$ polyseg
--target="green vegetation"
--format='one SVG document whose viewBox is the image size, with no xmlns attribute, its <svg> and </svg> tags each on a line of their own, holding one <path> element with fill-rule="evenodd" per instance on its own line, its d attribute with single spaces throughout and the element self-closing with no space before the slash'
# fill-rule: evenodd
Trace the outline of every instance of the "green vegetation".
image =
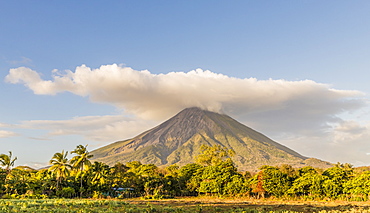
<svg viewBox="0 0 370 213">
<path fill-rule="evenodd" d="M 17 158 L 13 158 L 12 153 L 0 155 L 0 161 L 5 169 L 0 169 L 0 196 L 8 199 L 25 198 L 124 198 L 141 197 L 145 199 L 159 199 L 183 196 L 197 196 L 202 195 L 222 197 L 245 197 L 255 199 L 268 198 L 310 200 L 330 200 L 367 201 L 370 197 L 370 172 L 363 170 L 357 172 L 348 164 L 338 164 L 331 168 L 323 170 L 307 166 L 297 169 L 289 165 L 273 166 L 263 166 L 255 175 L 250 172 L 239 172 L 230 157 L 235 153 L 220 146 L 201 146 L 202 152 L 195 159 L 197 163 L 188 164 L 181 167 L 174 165 L 160 168 L 152 164 L 143 164 L 138 161 L 129 162 L 125 164 L 117 163 L 112 167 L 100 162 L 90 163 L 91 155 L 85 146 L 79 145 L 71 153 L 75 154 L 69 161 L 67 152 L 55 153 L 50 161 L 51 167 L 47 169 L 35 170 L 28 167 L 21 167 L 11 168 Z"/>
<path fill-rule="evenodd" d="M 248 172 L 239 172 L 231 159 L 232 152 L 220 146 L 202 146 L 202 153 L 195 159 L 197 163 L 188 164 L 180 167 L 175 164 L 170 166 L 159 168 L 153 164 L 143 164 L 137 161 L 129 162 L 125 164 L 117 163 L 112 167 L 100 162 L 90 163 L 91 154 L 87 150 L 87 146 L 78 145 L 72 152 L 74 156 L 69 161 L 67 152 L 55 153 L 50 161 L 51 167 L 47 169 L 35 170 L 28 167 L 20 167 L 12 168 L 17 158 L 13 158 L 12 153 L 0 155 L 0 162 L 4 168 L 0 170 L 0 202 L 0 212 L 176 212 L 231 212 L 318 212 L 325 213 L 348 212 L 370 212 L 369 207 L 353 205 L 348 202 L 368 201 L 370 197 L 370 172 L 363 168 L 358 171 L 348 164 L 338 164 L 334 167 L 324 170 L 311 167 L 305 167 L 296 169 L 289 165 L 273 166 L 264 166 L 255 174 Z M 346 204 L 323 205 L 319 202 L 345 202 Z M 315 205 L 300 202 L 317 202 Z"/>
</svg>

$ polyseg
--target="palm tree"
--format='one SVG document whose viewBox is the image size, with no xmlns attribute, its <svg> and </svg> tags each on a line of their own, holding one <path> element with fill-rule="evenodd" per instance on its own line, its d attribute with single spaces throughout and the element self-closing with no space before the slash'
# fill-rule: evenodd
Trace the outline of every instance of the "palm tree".
<svg viewBox="0 0 370 213">
<path fill-rule="evenodd" d="M 12 157 L 12 153 L 13 152 L 9 151 L 9 155 L 3 154 L 0 155 L 0 162 L 1 166 L 4 166 L 6 170 L 6 171 L 8 175 L 11 169 L 11 167 L 13 167 L 15 162 L 17 159 L 17 158 L 16 156 L 13 160 Z"/>
<path fill-rule="evenodd" d="M 75 169 L 79 169 L 80 171 L 80 196 L 82 196 L 83 182 L 83 174 L 84 170 L 87 170 L 91 165 L 91 163 L 89 159 L 93 157 L 87 150 L 87 144 L 86 146 L 78 145 L 75 150 L 74 150 L 70 153 L 77 154 L 71 159 L 71 163 Z"/>
<path fill-rule="evenodd" d="M 55 153 L 51 160 L 48 162 L 53 165 L 48 169 L 48 170 L 52 172 L 56 176 L 57 184 L 56 188 L 58 191 L 59 185 L 62 181 L 63 180 L 67 178 L 70 173 L 70 170 L 72 167 L 69 163 L 67 158 L 68 152 L 64 152 L 64 150 L 60 153 Z"/>
<path fill-rule="evenodd" d="M 95 161 L 91 169 L 91 184 L 97 188 L 98 190 L 102 190 L 102 189 L 104 185 L 107 181 L 109 173 L 109 166 L 101 162 L 99 162 Z"/>
</svg>

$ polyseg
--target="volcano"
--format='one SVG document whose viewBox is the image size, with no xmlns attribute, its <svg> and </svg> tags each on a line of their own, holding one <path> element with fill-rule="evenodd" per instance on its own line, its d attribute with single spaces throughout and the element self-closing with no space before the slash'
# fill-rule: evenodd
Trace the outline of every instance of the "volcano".
<svg viewBox="0 0 370 213">
<path fill-rule="evenodd" d="M 244 171 L 254 171 L 263 165 L 273 165 L 289 164 L 295 167 L 302 167 L 307 165 L 325 168 L 330 167 L 330 163 L 316 159 L 306 157 L 287 147 L 276 142 L 264 135 L 244 125 L 227 115 L 213 112 L 194 107 L 183 110 L 173 117 L 159 125 L 151 129 L 146 131 L 131 139 L 115 142 L 91 152 L 94 156 L 93 160 L 103 162 L 109 165 L 113 165 L 118 162 L 126 163 L 132 161 L 139 161 L 145 164 L 154 164 L 158 166 L 166 166 L 174 164 L 181 166 L 194 162 L 195 156 L 199 155 L 201 145 L 204 144 L 211 146 L 218 145 L 234 150 L 235 154 L 232 159 L 239 170 Z"/>
</svg>

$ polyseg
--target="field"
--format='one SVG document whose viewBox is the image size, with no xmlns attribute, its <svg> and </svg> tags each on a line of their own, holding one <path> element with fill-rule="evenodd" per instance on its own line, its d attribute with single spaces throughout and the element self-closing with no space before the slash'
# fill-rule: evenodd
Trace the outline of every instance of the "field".
<svg viewBox="0 0 370 213">
<path fill-rule="evenodd" d="M 316 212 L 325 213 L 348 212 L 359 212 L 370 213 L 370 202 L 355 202 L 335 201 L 331 202 L 315 201 L 282 201 L 266 200 L 228 199 L 206 198 L 181 198 L 177 199 L 157 200 L 144 200 L 138 199 L 118 200 L 104 199 L 100 200 L 86 199 L 41 199 L 37 200 L 31 199 L 6 199 L 0 200 L 0 212 L 52 212 L 67 213 L 123 212 L 130 212 L 135 213 L 148 212 L 170 212 L 187 213 L 200 212 L 204 213 L 219 212 L 252 213 L 263 212 L 279 212 L 283 213 L 298 212 Z"/>
</svg>

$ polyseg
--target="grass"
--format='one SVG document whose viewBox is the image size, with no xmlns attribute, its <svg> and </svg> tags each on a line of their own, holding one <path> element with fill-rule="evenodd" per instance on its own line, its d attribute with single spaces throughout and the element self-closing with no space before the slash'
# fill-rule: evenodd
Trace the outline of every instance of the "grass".
<svg viewBox="0 0 370 213">
<path fill-rule="evenodd" d="M 357 212 L 370 213 L 370 202 L 354 202 L 334 201 L 330 202 L 318 201 L 287 201 L 265 200 L 235 199 L 224 199 L 204 197 L 198 198 L 183 198 L 163 200 L 150 200 L 132 199 L 122 200 L 104 199 L 100 200 L 86 199 L 20 199 L 16 200 L 12 199 L 4 199 L 0 200 L 0 212 L 33 212 L 84 213 L 114 212 L 149 213 L 156 212 L 195 213 L 212 213 L 216 212 L 237 213 L 271 213 L 275 212 L 282 213 L 309 212 L 327 213 L 348 212 L 354 213 Z"/>
</svg>

